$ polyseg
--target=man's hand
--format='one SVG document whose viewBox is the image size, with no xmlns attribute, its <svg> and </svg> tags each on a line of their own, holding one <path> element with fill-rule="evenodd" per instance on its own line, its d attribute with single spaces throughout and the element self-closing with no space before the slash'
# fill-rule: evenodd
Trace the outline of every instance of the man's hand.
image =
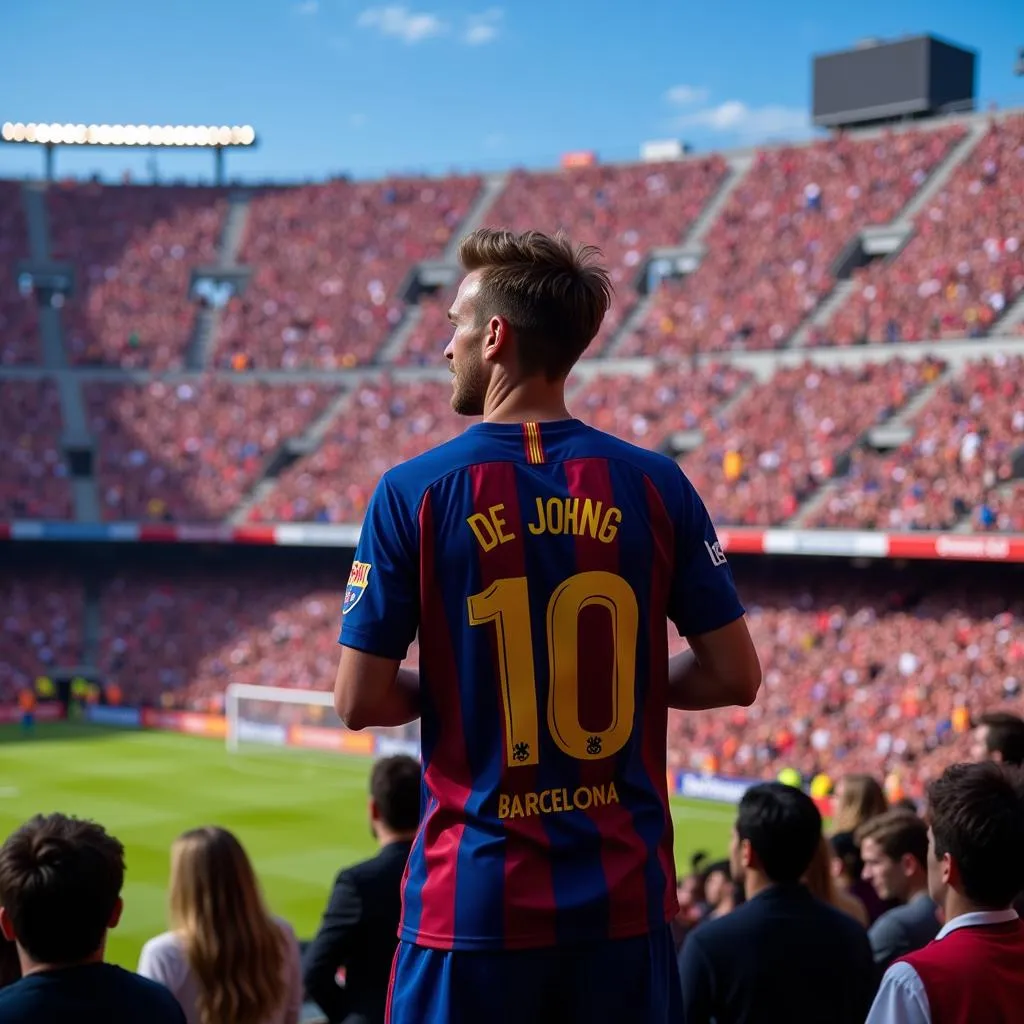
<svg viewBox="0 0 1024 1024">
<path fill-rule="evenodd" d="M 334 687 L 335 709 L 348 729 L 359 730 L 370 726 L 389 727 L 404 725 L 418 718 L 420 714 L 420 692 L 418 671 L 400 668 L 400 661 L 371 654 L 343 645 Z"/>
<path fill-rule="evenodd" d="M 675 656 L 669 661 L 668 706 L 680 710 L 701 710 L 729 706 L 750 706 L 756 697 L 762 678 L 761 668 L 745 619 L 741 617 L 728 625 L 704 634 L 687 637 L 691 649 Z"/>
</svg>

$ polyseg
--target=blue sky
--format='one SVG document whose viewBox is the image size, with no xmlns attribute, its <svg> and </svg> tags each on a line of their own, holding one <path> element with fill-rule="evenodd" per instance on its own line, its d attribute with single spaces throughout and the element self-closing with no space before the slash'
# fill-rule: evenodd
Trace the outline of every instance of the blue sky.
<svg viewBox="0 0 1024 1024">
<path fill-rule="evenodd" d="M 1024 107 L 1024 79 L 1013 75 L 1017 46 L 1024 45 L 1024 4 L 1019 0 L 861 0 L 853 4 L 803 0 L 646 0 L 402 0 L 188 0 L 142 4 L 134 0 L 17 0 L 2 5 L 3 56 L 0 67 L 0 121 L 253 124 L 261 137 L 257 150 L 228 156 L 229 175 L 297 179 L 343 172 L 364 176 L 400 171 L 444 171 L 554 165 L 562 152 L 590 148 L 606 159 L 632 159 L 645 139 L 681 138 L 703 150 L 808 134 L 811 55 L 845 48 L 859 39 L 929 32 L 969 46 L 980 53 L 979 101 Z M 114 176 L 126 169 L 143 178 L 152 153 L 62 149 L 57 172 Z M 209 177 L 212 157 L 191 152 L 158 155 L 161 176 Z M 40 173 L 43 159 L 37 148 L 0 145 L 0 177 Z"/>
</svg>

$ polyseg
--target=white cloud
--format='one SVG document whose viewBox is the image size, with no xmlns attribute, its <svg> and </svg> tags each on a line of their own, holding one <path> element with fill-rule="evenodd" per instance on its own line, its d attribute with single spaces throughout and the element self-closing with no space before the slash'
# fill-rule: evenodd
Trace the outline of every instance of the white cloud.
<svg viewBox="0 0 1024 1024">
<path fill-rule="evenodd" d="M 678 106 L 687 106 L 703 102 L 709 97 L 709 90 L 703 87 L 684 84 L 680 84 L 669 89 L 665 98 L 671 103 Z"/>
<path fill-rule="evenodd" d="M 745 142 L 754 142 L 772 138 L 784 137 L 789 138 L 810 133 L 811 127 L 807 109 L 777 105 L 768 105 L 761 107 L 750 107 L 741 100 L 729 100 L 720 104 L 681 115 L 674 122 L 676 127 L 698 126 L 722 134 L 734 136 Z"/>
<path fill-rule="evenodd" d="M 379 30 L 381 34 L 398 38 L 408 45 L 412 45 L 432 36 L 443 34 L 447 29 L 445 22 L 435 14 L 427 12 L 414 12 L 401 4 L 365 9 L 357 18 L 357 26 Z"/>
<path fill-rule="evenodd" d="M 462 38 L 467 45 L 474 46 L 486 44 L 497 38 L 504 16 L 504 11 L 500 8 L 494 7 L 479 13 L 468 16 L 466 28 Z"/>
<path fill-rule="evenodd" d="M 294 8 L 295 12 L 304 16 L 315 16 L 319 10 L 319 0 L 302 0 L 302 2 L 296 4 Z"/>
</svg>

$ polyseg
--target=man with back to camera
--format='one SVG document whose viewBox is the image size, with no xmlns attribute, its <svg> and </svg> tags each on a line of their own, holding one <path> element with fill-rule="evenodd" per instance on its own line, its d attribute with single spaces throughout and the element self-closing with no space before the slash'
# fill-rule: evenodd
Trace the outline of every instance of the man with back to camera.
<svg viewBox="0 0 1024 1024">
<path fill-rule="evenodd" d="M 741 798 L 729 853 L 734 877 L 742 880 L 747 901 L 726 916 L 703 924 L 688 935 L 678 959 L 685 1008 L 680 1020 L 687 1024 L 861 1024 L 874 996 L 876 977 L 870 948 L 863 928 L 849 915 L 816 899 L 800 881 L 820 844 L 822 819 L 811 797 L 794 787 L 774 782 L 752 786 Z"/>
<path fill-rule="evenodd" d="M 317 935 L 304 951 L 302 965 L 306 994 L 318 1004 L 332 1024 L 383 1024 L 390 973 L 396 947 L 401 898 L 401 881 L 419 819 L 420 764 L 415 758 L 404 755 L 381 758 L 371 771 L 369 812 L 371 828 L 380 848 L 376 857 L 339 872 Z M 345 985 L 340 987 L 334 980 L 339 967 L 345 967 Z"/>
<path fill-rule="evenodd" d="M 886 973 L 866 1024 L 1018 1024 L 1024 1017 L 1024 926 L 1010 902 L 1024 887 L 1024 777 L 1019 769 L 991 762 L 952 765 L 928 789 L 929 836 L 928 877 L 931 896 L 942 908 L 946 922 L 933 942 L 895 962 Z"/>
<path fill-rule="evenodd" d="M 123 905 L 120 896 L 124 875 L 123 845 L 97 824 L 54 814 L 35 817 L 9 836 L 0 850 L 0 930 L 8 941 L 16 943 L 23 978 L 0 992 L 0 1022 L 13 1024 L 185 1024 L 185 1016 L 175 997 L 163 986 L 103 961 L 107 930 L 118 925 Z"/>
<path fill-rule="evenodd" d="M 864 868 L 864 878 L 871 882 L 882 900 L 899 899 L 901 904 L 883 913 L 872 925 L 868 933 L 876 963 L 882 971 L 896 958 L 924 946 L 934 938 L 939 930 L 938 908 L 929 895 L 927 864 L 928 837 L 926 825 L 920 817 L 902 808 L 885 812 L 863 823 L 856 832 Z"/>
<path fill-rule="evenodd" d="M 585 426 L 565 409 L 565 379 L 598 331 L 610 300 L 610 283 L 592 248 L 574 248 L 565 238 L 482 229 L 462 240 L 459 258 L 467 271 L 449 315 L 455 333 L 445 351 L 453 376 L 454 411 L 484 419 L 457 438 L 385 473 L 369 504 L 346 594 L 334 701 L 349 727 L 394 726 L 422 717 L 424 819 L 410 853 L 389 1011 L 391 1024 L 431 1024 L 461 1020 L 660 1024 L 678 1019 L 679 986 L 669 922 L 678 911 L 666 773 L 667 711 L 752 703 L 760 682 L 760 669 L 730 572 L 706 509 L 674 461 Z M 688 638 L 691 650 L 668 660 L 666 618 Z M 398 668 L 418 629 L 419 672 Z"/>
</svg>

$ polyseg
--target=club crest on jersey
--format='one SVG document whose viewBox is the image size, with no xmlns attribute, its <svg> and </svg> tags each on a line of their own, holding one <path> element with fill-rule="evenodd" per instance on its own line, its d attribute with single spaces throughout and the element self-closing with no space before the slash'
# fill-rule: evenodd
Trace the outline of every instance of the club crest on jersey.
<svg viewBox="0 0 1024 1024">
<path fill-rule="evenodd" d="M 344 596 L 342 608 L 342 613 L 346 614 L 352 610 L 362 597 L 367 587 L 371 564 L 357 561 L 353 561 L 351 570 Z"/>
</svg>

